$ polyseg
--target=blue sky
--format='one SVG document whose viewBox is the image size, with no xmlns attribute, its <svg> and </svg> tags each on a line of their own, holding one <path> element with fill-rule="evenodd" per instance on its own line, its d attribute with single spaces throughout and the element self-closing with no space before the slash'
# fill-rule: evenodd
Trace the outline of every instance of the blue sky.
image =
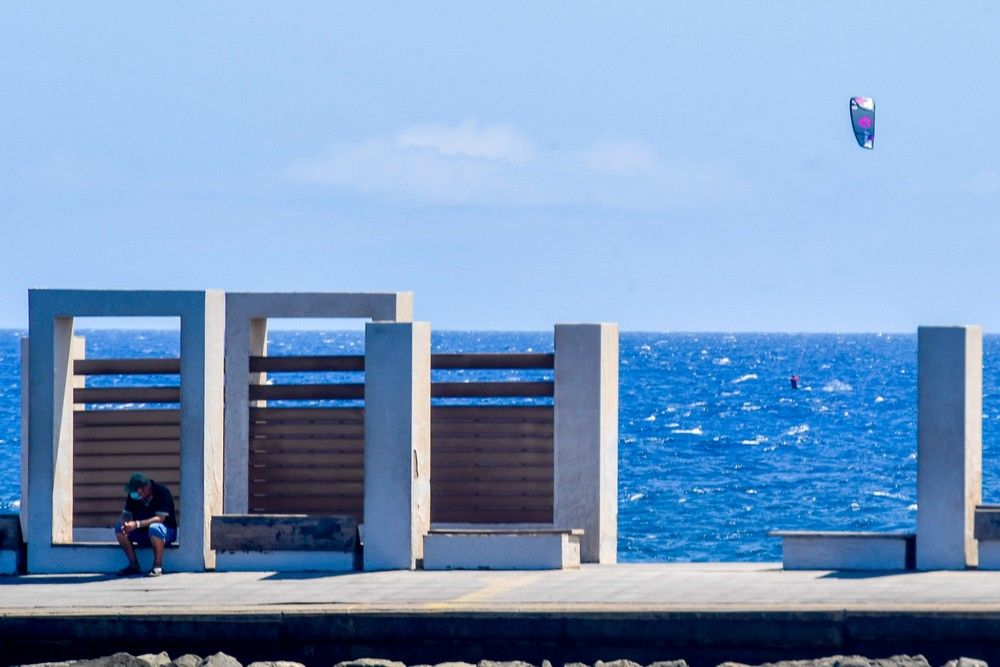
<svg viewBox="0 0 1000 667">
<path fill-rule="evenodd" d="M 553 322 L 616 321 L 626 330 L 697 331 L 914 331 L 919 324 L 978 323 L 1000 332 L 1000 48 L 1000 6 L 983 0 L 950 5 L 929 2 L 453 3 L 173 3 L 156 5 L 0 2 L 0 327 L 23 327 L 29 287 L 181 289 L 216 288 L 238 291 L 415 291 L 415 316 L 447 329 L 547 329 Z M 857 94 L 876 98 L 876 150 L 858 149 L 849 126 L 848 99 Z"/>
</svg>

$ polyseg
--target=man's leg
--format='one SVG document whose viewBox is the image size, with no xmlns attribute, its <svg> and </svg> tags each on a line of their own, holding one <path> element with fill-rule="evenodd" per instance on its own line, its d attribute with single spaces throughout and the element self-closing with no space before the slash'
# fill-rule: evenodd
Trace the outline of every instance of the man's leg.
<svg viewBox="0 0 1000 667">
<path fill-rule="evenodd" d="M 119 572 L 122 574 L 128 574 L 132 572 L 139 572 L 139 563 L 132 543 L 130 538 L 125 532 L 121 523 L 116 526 L 115 533 L 116 537 L 122 549 L 129 561 L 129 566 Z"/>
<path fill-rule="evenodd" d="M 168 535 L 168 529 L 161 523 L 157 523 L 149 526 L 149 537 L 154 557 L 153 568 L 162 568 L 163 556 Z"/>
</svg>

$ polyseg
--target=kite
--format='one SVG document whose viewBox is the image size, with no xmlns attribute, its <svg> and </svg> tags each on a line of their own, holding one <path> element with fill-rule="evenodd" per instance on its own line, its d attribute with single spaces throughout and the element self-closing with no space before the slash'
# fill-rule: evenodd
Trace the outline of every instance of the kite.
<svg viewBox="0 0 1000 667">
<path fill-rule="evenodd" d="M 859 146 L 866 149 L 874 149 L 875 113 L 875 106 L 873 98 L 861 97 L 853 97 L 850 102 L 851 119 L 854 133 Z"/>
</svg>

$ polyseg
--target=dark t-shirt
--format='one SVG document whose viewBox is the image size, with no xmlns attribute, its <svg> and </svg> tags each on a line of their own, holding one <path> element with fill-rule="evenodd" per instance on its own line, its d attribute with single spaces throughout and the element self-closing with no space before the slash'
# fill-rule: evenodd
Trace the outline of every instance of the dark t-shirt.
<svg viewBox="0 0 1000 667">
<path fill-rule="evenodd" d="M 166 486 L 150 480 L 152 487 L 152 494 L 145 500 L 136 500 L 127 495 L 124 511 L 131 513 L 133 520 L 145 520 L 157 515 L 163 515 L 163 522 L 166 527 L 177 529 L 174 500 L 170 491 Z"/>
</svg>

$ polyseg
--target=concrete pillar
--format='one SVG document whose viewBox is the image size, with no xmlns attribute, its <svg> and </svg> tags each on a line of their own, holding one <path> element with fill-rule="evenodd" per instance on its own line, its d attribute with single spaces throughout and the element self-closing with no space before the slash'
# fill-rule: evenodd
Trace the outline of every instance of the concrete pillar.
<svg viewBox="0 0 1000 667">
<path fill-rule="evenodd" d="M 616 323 L 562 325 L 555 326 L 555 435 L 554 524 L 561 528 L 581 528 L 585 531 L 581 541 L 581 563 L 613 563 L 617 561 L 618 412 L 619 333 Z"/>
<path fill-rule="evenodd" d="M 230 514 L 246 514 L 249 510 L 249 407 L 249 384 L 253 382 L 262 384 L 266 374 L 250 374 L 248 357 L 266 355 L 267 318 L 230 317 L 227 312 L 225 351 L 226 367 L 224 432 L 225 452 L 224 512 Z"/>
<path fill-rule="evenodd" d="M 377 322 L 366 324 L 365 353 L 364 570 L 414 569 L 417 560 L 423 558 L 423 538 L 430 526 L 430 325 L 426 322 L 394 323 Z"/>
<path fill-rule="evenodd" d="M 963 569 L 978 565 L 978 552 L 973 535 L 975 506 L 981 502 L 982 414 L 982 331 L 980 326 L 953 326 L 949 327 L 919 327 L 918 332 L 918 439 L 916 568 L 920 570 L 941 569 Z"/>
</svg>

